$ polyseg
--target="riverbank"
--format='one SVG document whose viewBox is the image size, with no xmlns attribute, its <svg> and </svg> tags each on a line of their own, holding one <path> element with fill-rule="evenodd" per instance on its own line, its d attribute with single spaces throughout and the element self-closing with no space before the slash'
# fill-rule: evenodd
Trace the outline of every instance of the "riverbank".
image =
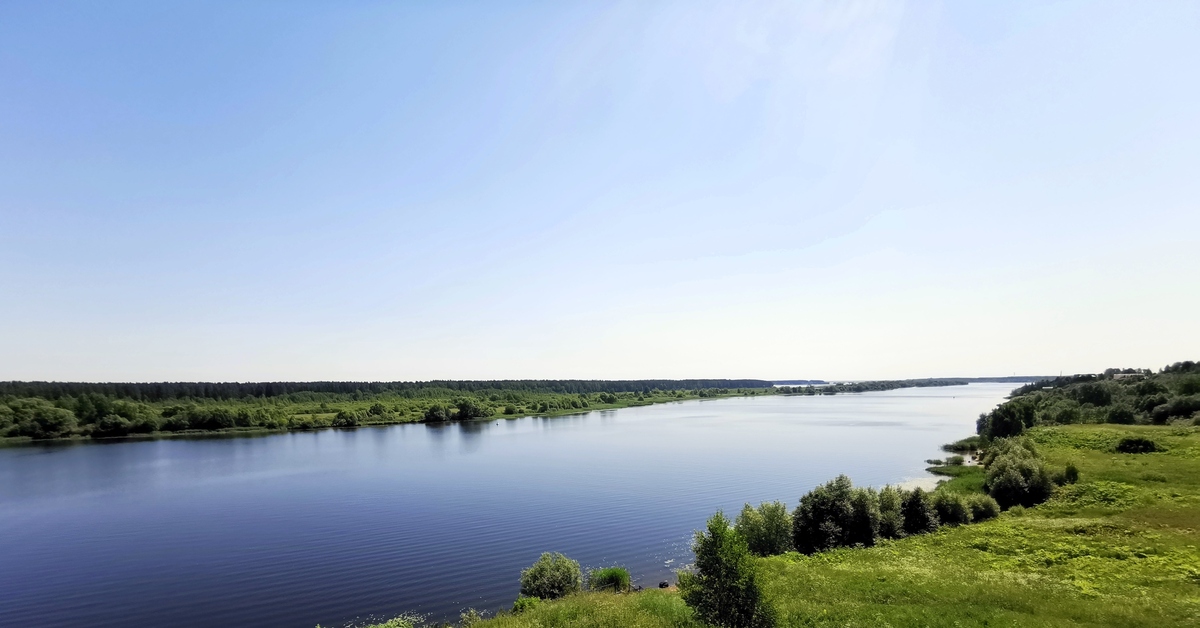
<svg viewBox="0 0 1200 628">
<path fill-rule="evenodd" d="M 863 381 L 820 386 L 776 387 L 764 380 L 640 380 L 618 381 L 566 380 L 488 382 L 417 382 L 370 383 L 336 382 L 238 384 L 206 383 L 112 384 L 33 382 L 0 382 L 0 446 L 43 441 L 68 441 L 216 436 L 226 437 L 251 436 L 294 431 L 419 423 L 444 423 L 496 418 L 552 417 L 689 400 L 764 395 L 830 395 L 927 387 L 967 385 L 968 381 L 960 378 Z"/>
<path fill-rule="evenodd" d="M 984 626 L 1007 625 L 1066 626 L 1193 626 L 1200 616 L 1200 427 L 1073 425 L 1035 428 L 1027 433 L 1050 465 L 1074 464 L 1080 472 L 1080 482 L 1058 488 L 1050 500 L 1036 507 L 1010 510 L 996 519 L 966 526 L 944 527 L 936 533 L 883 542 L 870 549 L 841 549 L 808 556 L 793 553 L 757 560 L 767 595 L 779 610 L 782 626 Z M 677 593 L 654 590 L 622 595 L 586 593 L 539 605 L 519 615 L 503 614 L 474 625 L 489 628 L 530 628 L 624 626 L 653 628 L 700 626 Z M 1115 445 L 1125 436 L 1153 439 L 1164 451 L 1140 454 L 1116 454 Z M 963 467 L 949 488 L 969 493 L 982 484 L 982 468 Z"/>
<path fill-rule="evenodd" d="M 288 432 L 327 429 L 346 429 L 416 423 L 442 423 L 530 417 L 546 418 L 691 400 L 777 394 L 774 388 L 715 388 L 662 390 L 648 387 L 643 391 L 607 391 L 592 393 L 565 393 L 542 390 L 498 389 L 467 393 L 449 389 L 426 389 L 419 398 L 392 393 L 372 394 L 291 393 L 278 397 L 234 399 L 174 399 L 146 402 L 88 394 L 52 398 L 0 396 L 0 435 L 0 447 L 40 442 L 258 436 Z"/>
</svg>

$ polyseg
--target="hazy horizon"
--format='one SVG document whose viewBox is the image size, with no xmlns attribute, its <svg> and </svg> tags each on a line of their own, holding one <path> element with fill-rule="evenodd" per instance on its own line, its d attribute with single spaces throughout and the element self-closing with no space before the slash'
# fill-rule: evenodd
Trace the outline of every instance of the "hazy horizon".
<svg viewBox="0 0 1200 628">
<path fill-rule="evenodd" d="M 4 3 L 0 8 L 0 365 L 0 381 L 422 381 L 434 379 L 682 379 L 723 374 L 771 379 L 891 379 L 1087 373 L 1114 367 L 1153 368 L 1199 357 L 1200 159 L 1199 2 L 1018 2 L 989 5 L 881 0 L 868 2 L 448 3 Z"/>
</svg>

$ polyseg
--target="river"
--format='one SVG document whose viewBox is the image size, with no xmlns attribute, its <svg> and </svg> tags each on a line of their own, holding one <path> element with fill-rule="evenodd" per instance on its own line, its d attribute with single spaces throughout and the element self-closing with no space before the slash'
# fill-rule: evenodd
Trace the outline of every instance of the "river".
<svg viewBox="0 0 1200 628">
<path fill-rule="evenodd" d="M 690 401 L 554 418 L 525 418 L 432 426 L 422 424 L 239 437 L 41 445 L 0 448 L 0 624 L 15 626 L 200 626 L 281 627 L 344 626 L 412 611 L 450 620 L 467 607 L 490 610 L 509 606 L 517 593 L 519 572 L 545 551 L 561 551 L 587 567 L 625 565 L 641 586 L 654 587 L 690 560 L 689 535 L 720 507 L 732 517 L 744 503 L 781 499 L 792 509 L 802 493 L 842 472 L 859 484 L 883 485 L 924 477 L 925 458 L 944 456 L 937 446 L 973 433 L 975 417 L 1002 401 L 1015 384 L 974 385 L 827 396 L 769 396 Z"/>
</svg>

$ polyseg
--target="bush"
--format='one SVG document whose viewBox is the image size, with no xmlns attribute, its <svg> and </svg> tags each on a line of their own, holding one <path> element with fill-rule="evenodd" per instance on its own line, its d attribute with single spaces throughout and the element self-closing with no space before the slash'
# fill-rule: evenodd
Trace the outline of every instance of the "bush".
<svg viewBox="0 0 1200 628">
<path fill-rule="evenodd" d="M 881 513 L 878 493 L 868 488 L 854 488 L 849 478 L 843 475 L 816 488 L 801 498 L 800 503 L 793 516 L 793 544 L 796 550 L 808 554 L 843 546 L 873 546 L 880 533 Z"/>
<path fill-rule="evenodd" d="M 1135 420 L 1135 414 L 1133 410 L 1123 405 L 1115 405 L 1110 407 L 1106 415 L 1106 422 L 1112 424 L 1122 424 L 1126 425 L 1133 424 Z"/>
<path fill-rule="evenodd" d="M 484 405 L 473 399 L 465 398 L 456 401 L 457 414 L 455 418 L 462 420 L 490 417 L 492 414 L 492 409 L 488 406 Z"/>
<path fill-rule="evenodd" d="M 515 599 L 512 609 L 512 613 L 519 614 L 535 607 L 541 603 L 541 599 L 536 597 L 528 597 L 522 596 Z"/>
<path fill-rule="evenodd" d="M 13 425 L 10 429 L 14 435 L 42 439 L 61 438 L 71 434 L 77 426 L 77 419 L 72 411 L 60 408 L 42 399 L 30 398 L 10 401 L 7 405 L 12 413 L 5 413 Z"/>
<path fill-rule="evenodd" d="M 776 501 L 759 504 L 757 510 L 747 503 L 735 521 L 735 529 L 746 541 L 750 551 L 757 556 L 770 556 L 784 553 L 792 549 L 792 523 L 784 503 Z"/>
<path fill-rule="evenodd" d="M 597 591 L 628 592 L 631 588 L 631 578 L 629 572 L 623 567 L 614 566 L 589 571 L 587 580 L 589 590 Z"/>
<path fill-rule="evenodd" d="M 945 461 L 946 466 L 960 466 L 964 465 L 965 461 L 964 457 L 961 455 L 955 455 L 948 457 Z"/>
<path fill-rule="evenodd" d="M 963 525 L 972 522 L 972 514 L 969 506 L 962 496 L 945 491 L 936 491 L 933 496 L 933 504 L 940 524 L 947 525 Z"/>
<path fill-rule="evenodd" d="M 1072 462 L 1068 462 L 1065 467 L 1064 472 L 1064 478 L 1068 484 L 1074 484 L 1078 482 L 1079 476 L 1079 472 L 1077 466 Z"/>
<path fill-rule="evenodd" d="M 775 610 L 765 599 L 757 581 L 757 575 L 745 540 L 733 529 L 724 514 L 719 512 L 708 520 L 706 532 L 696 532 L 692 548 L 695 555 L 695 573 L 680 571 L 678 575 L 680 592 L 683 599 L 694 611 L 701 621 L 725 628 L 773 628 L 777 622 Z"/>
<path fill-rule="evenodd" d="M 977 435 L 962 439 L 953 443 L 947 444 L 942 446 L 943 450 L 949 452 L 968 453 L 979 449 L 983 446 L 983 441 L 982 437 Z"/>
<path fill-rule="evenodd" d="M 878 500 L 880 513 L 879 528 L 879 536 L 883 538 L 894 539 L 905 536 L 902 506 L 904 494 L 902 490 L 892 486 L 886 486 L 878 492 Z"/>
<path fill-rule="evenodd" d="M 1135 454 L 1146 453 L 1151 453 L 1163 450 L 1154 441 L 1143 437 L 1124 437 L 1116 445 L 1115 450 L 1119 453 Z"/>
<path fill-rule="evenodd" d="M 902 510 L 904 521 L 904 530 L 907 535 L 912 535 L 936 531 L 939 524 L 938 515 L 927 493 L 918 487 L 905 494 L 902 503 Z"/>
<path fill-rule="evenodd" d="M 452 419 L 452 415 L 450 409 L 443 405 L 439 404 L 434 404 L 427 409 L 423 416 L 423 421 L 428 422 L 445 422 Z"/>
<path fill-rule="evenodd" d="M 330 424 L 333 427 L 352 427 L 357 426 L 359 422 L 358 415 L 352 411 L 340 410 Z M 376 403 L 372 408 L 373 411 L 376 406 L 383 407 Z M 370 414 L 382 414 L 382 412 L 378 413 L 370 412 Z"/>
<path fill-rule="evenodd" d="M 793 516 L 793 542 L 796 550 L 806 554 L 811 554 L 847 544 L 848 528 L 853 515 L 851 499 L 852 495 L 852 483 L 846 475 L 840 475 L 835 479 L 814 489 L 800 498 L 800 502 Z"/>
<path fill-rule="evenodd" d="M 559 553 L 543 553 L 536 563 L 522 571 L 520 578 L 520 595 L 545 599 L 555 599 L 581 590 L 582 586 L 581 570 L 578 563 Z"/>
<path fill-rule="evenodd" d="M 1022 459 L 1006 456 L 995 460 L 988 470 L 985 481 L 989 494 L 1005 509 L 1017 505 L 1032 506 L 1047 500 L 1052 490 L 1052 482 L 1042 461 L 1033 459 Z"/>
<path fill-rule="evenodd" d="M 987 439 L 1012 437 L 1023 433 L 1025 429 L 1034 426 L 1036 415 L 1035 402 L 1022 396 L 1004 403 L 988 414 L 981 415 L 977 423 L 977 433 Z"/>
<path fill-rule="evenodd" d="M 103 417 L 96 422 L 94 430 L 92 434 L 93 438 L 108 437 L 117 437 L 127 435 L 131 430 L 132 426 L 130 421 L 118 415 L 112 414 Z"/>
<path fill-rule="evenodd" d="M 967 504 L 971 512 L 972 521 L 978 522 L 997 517 L 1001 510 L 999 505 L 995 499 L 987 495 L 979 494 L 974 494 L 967 498 Z"/>
</svg>

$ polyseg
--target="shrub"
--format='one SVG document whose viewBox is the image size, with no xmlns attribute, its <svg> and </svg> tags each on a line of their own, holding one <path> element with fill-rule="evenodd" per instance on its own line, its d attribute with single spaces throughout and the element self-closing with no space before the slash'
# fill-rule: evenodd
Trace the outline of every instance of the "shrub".
<svg viewBox="0 0 1200 628">
<path fill-rule="evenodd" d="M 541 599 L 536 597 L 528 597 L 522 596 L 515 599 L 512 609 L 512 613 L 519 614 L 535 607 L 541 603 Z"/>
<path fill-rule="evenodd" d="M 1033 458 L 1023 458 L 1010 454 L 992 460 L 987 472 L 985 482 L 988 492 L 1004 509 L 1017 505 L 1031 506 L 1044 502 L 1052 493 L 1053 483 L 1041 460 Z"/>
<path fill-rule="evenodd" d="M 960 466 L 964 465 L 965 461 L 964 457 L 961 455 L 955 455 L 948 457 L 945 461 L 946 466 Z"/>
<path fill-rule="evenodd" d="M 846 475 L 840 475 L 835 479 L 814 489 L 802 497 L 793 517 L 793 542 L 796 550 L 806 554 L 812 554 L 846 544 L 847 527 L 852 516 L 852 507 L 851 503 L 852 483 Z"/>
<path fill-rule="evenodd" d="M 936 531 L 939 524 L 938 515 L 927 493 L 918 487 L 905 494 L 902 503 L 902 511 L 904 519 L 904 530 L 906 534 L 912 535 Z"/>
<path fill-rule="evenodd" d="M 1132 409 L 1123 405 L 1115 405 L 1110 407 L 1106 415 L 1106 422 L 1112 424 L 1133 424 L 1135 420 L 1135 415 Z"/>
<path fill-rule="evenodd" d="M 846 545 L 868 547 L 873 546 L 879 535 L 880 515 L 878 493 L 872 488 L 854 488 L 851 495 L 851 518 L 845 527 L 846 533 L 844 541 Z"/>
<path fill-rule="evenodd" d="M 981 448 L 984 440 L 979 436 L 975 435 L 949 444 L 943 445 L 942 448 L 944 451 L 951 452 L 965 453 L 977 450 Z"/>
<path fill-rule="evenodd" d="M 971 512 L 972 521 L 978 522 L 993 518 L 999 515 L 1001 508 L 995 499 L 987 495 L 979 494 L 973 494 L 967 498 L 967 504 Z"/>
<path fill-rule="evenodd" d="M 1079 472 L 1077 466 L 1072 462 L 1068 462 L 1065 467 L 1064 472 L 1064 478 L 1068 484 L 1074 484 L 1078 482 L 1079 476 Z"/>
<path fill-rule="evenodd" d="M 589 571 L 587 580 L 589 590 L 597 591 L 628 592 L 631 587 L 631 578 L 629 572 L 623 567 L 614 566 Z"/>
<path fill-rule="evenodd" d="M 776 501 L 761 503 L 756 510 L 747 503 L 735 521 L 735 529 L 746 541 L 750 551 L 757 556 L 770 556 L 784 553 L 793 549 L 792 536 L 792 522 L 784 503 Z"/>
<path fill-rule="evenodd" d="M 1190 376 L 1179 381 L 1176 387 L 1177 394 L 1186 396 L 1200 393 L 1200 377 L 1196 376 Z"/>
<path fill-rule="evenodd" d="M 1112 393 L 1107 385 L 1097 382 L 1086 383 L 1080 384 L 1070 389 L 1069 393 L 1078 403 L 1083 404 L 1089 403 L 1095 406 L 1101 407 L 1109 405 L 1112 401 Z"/>
<path fill-rule="evenodd" d="M 427 409 L 423 416 L 423 421 L 428 422 L 443 422 L 451 420 L 452 416 L 450 409 L 443 405 L 439 404 L 434 404 Z"/>
<path fill-rule="evenodd" d="M 683 599 L 694 611 L 701 621 L 725 628 L 773 628 L 777 622 L 775 610 L 765 599 L 757 580 L 757 575 L 745 540 L 733 529 L 723 513 L 718 512 L 707 521 L 707 532 L 696 531 L 692 548 L 695 555 L 695 573 L 679 571 L 679 588 Z"/>
<path fill-rule="evenodd" d="M 1124 437 L 1116 445 L 1115 450 L 1119 453 L 1135 454 L 1146 453 L 1151 453 L 1163 450 L 1153 440 L 1143 437 Z"/>
<path fill-rule="evenodd" d="M 332 421 L 331 424 L 332 427 L 350 427 L 357 426 L 359 422 L 357 414 L 353 412 L 344 410 L 340 410 Z M 376 406 L 383 407 L 376 403 L 372 408 L 373 411 Z M 378 413 L 372 412 L 369 414 L 382 414 L 382 412 Z"/>
<path fill-rule="evenodd" d="M 987 439 L 1012 437 L 1023 433 L 1026 428 L 1033 426 L 1036 417 L 1034 401 L 1026 398 L 1016 398 L 999 406 L 990 413 L 981 415 L 977 423 L 977 433 Z"/>
<path fill-rule="evenodd" d="M 962 496 L 944 491 L 938 491 L 933 494 L 933 503 L 939 522 L 944 525 L 963 525 L 972 522 L 971 509 Z"/>
<path fill-rule="evenodd" d="M 111 414 L 103 417 L 96 422 L 92 436 L 97 438 L 100 437 L 115 437 L 127 435 L 131 430 L 131 424 L 129 420 L 116 414 Z"/>
<path fill-rule="evenodd" d="M 578 563 L 559 553 L 544 553 L 533 565 L 522 571 L 520 578 L 520 595 L 545 599 L 555 599 L 581 590 L 582 586 L 581 570 Z"/>
<path fill-rule="evenodd" d="M 880 513 L 879 528 L 879 536 L 883 538 L 895 539 L 905 536 L 902 504 L 904 495 L 902 490 L 892 486 L 886 486 L 878 492 L 878 500 Z"/>
<path fill-rule="evenodd" d="M 18 399 L 8 402 L 11 413 L 8 420 L 14 424 L 11 429 L 17 436 L 26 436 L 36 439 L 58 438 L 70 435 L 77 425 L 77 419 L 72 411 L 60 408 L 42 399 L 29 398 L 31 399 Z"/>
<path fill-rule="evenodd" d="M 480 403 L 474 399 L 464 398 L 456 401 L 457 414 L 456 418 L 462 420 L 488 417 L 492 415 L 492 410 L 490 407 Z"/>
</svg>

